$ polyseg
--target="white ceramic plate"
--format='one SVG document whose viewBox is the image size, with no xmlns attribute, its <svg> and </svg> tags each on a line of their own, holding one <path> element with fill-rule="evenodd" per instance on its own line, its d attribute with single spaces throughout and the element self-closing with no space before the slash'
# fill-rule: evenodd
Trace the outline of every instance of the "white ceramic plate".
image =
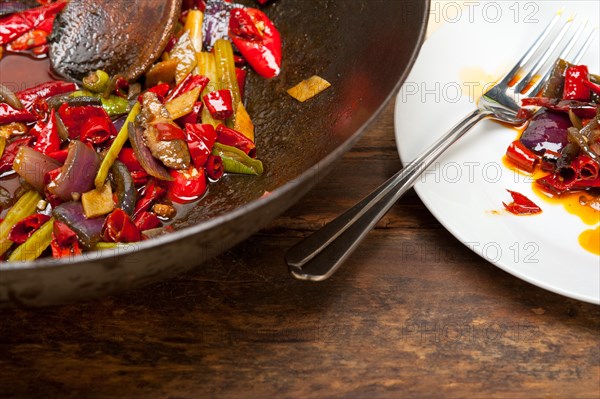
<svg viewBox="0 0 600 399">
<path fill-rule="evenodd" d="M 415 188 L 421 199 L 438 220 L 458 239 L 475 252 L 504 270 L 524 280 L 554 292 L 587 302 L 600 303 L 600 257 L 584 250 L 577 240 L 581 233 L 598 225 L 586 225 L 579 217 L 569 214 L 562 206 L 545 203 L 532 191 L 531 179 L 512 171 L 503 165 L 502 159 L 507 147 L 517 136 L 517 131 L 490 121 L 484 121 L 474 128 L 422 175 Z M 505 73 L 534 41 L 556 12 L 564 5 L 566 14 L 577 13 L 577 20 L 590 19 L 590 26 L 598 26 L 600 1 L 479 1 L 457 7 L 462 2 L 433 2 L 431 21 L 444 23 L 426 40 L 416 64 L 397 98 L 395 118 L 396 137 L 402 162 L 409 162 L 475 107 L 476 92 Z M 506 188 L 523 193 L 543 208 L 543 213 L 535 216 L 518 217 L 504 211 L 502 202 L 510 201 Z M 596 29 L 594 41 L 583 60 L 594 74 L 600 72 L 599 35 Z"/>
</svg>

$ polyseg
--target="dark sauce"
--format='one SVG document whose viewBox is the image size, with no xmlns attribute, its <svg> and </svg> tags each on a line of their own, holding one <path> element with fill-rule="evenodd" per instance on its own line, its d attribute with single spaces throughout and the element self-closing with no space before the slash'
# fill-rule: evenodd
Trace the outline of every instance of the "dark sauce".
<svg viewBox="0 0 600 399">
<path fill-rule="evenodd" d="M 11 54 L 6 54 L 0 61 L 0 82 L 14 92 L 17 92 L 51 80 L 55 80 L 51 72 L 49 58 L 37 59 L 23 55 Z"/>
</svg>

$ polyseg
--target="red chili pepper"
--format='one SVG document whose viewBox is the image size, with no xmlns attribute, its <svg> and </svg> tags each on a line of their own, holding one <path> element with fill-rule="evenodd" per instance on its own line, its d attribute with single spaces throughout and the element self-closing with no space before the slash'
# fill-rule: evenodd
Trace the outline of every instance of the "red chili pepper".
<svg viewBox="0 0 600 399">
<path fill-rule="evenodd" d="M 222 177 L 224 173 L 224 168 L 221 156 L 214 155 L 210 154 L 205 165 L 205 170 L 208 177 L 214 181 L 218 181 Z"/>
<path fill-rule="evenodd" d="M 233 129 L 229 128 L 222 124 L 219 124 L 216 129 L 217 137 L 217 142 L 227 145 L 235 147 L 245 152 L 249 157 L 256 158 L 256 147 L 254 143 L 249 139 L 241 133 Z"/>
<path fill-rule="evenodd" d="M 155 228 L 160 227 L 162 223 L 156 214 L 152 212 L 144 211 L 139 214 L 134 220 L 135 225 L 139 228 L 140 231 L 143 231 Z"/>
<path fill-rule="evenodd" d="M 177 203 L 186 204 L 198 200 L 205 193 L 207 186 L 206 176 L 203 168 L 198 169 L 191 167 L 186 170 L 172 170 L 170 173 L 174 180 L 169 182 L 167 195 L 170 200 Z"/>
<path fill-rule="evenodd" d="M 0 125 L 6 124 L 14 122 L 20 122 L 29 123 L 33 122 L 37 120 L 37 116 L 26 109 L 19 110 L 12 107 L 6 103 L 0 103 Z"/>
<path fill-rule="evenodd" d="M 205 164 L 211 153 L 217 136 L 214 127 L 209 124 L 187 124 L 185 128 L 188 146 L 193 163 L 196 168 L 202 168 Z"/>
<path fill-rule="evenodd" d="M 232 116 L 234 111 L 233 108 L 231 90 L 215 90 L 203 96 L 203 100 L 205 105 L 213 118 L 219 120 L 224 120 Z"/>
<path fill-rule="evenodd" d="M 181 117 L 175 121 L 178 125 L 183 127 L 187 124 L 195 124 L 201 121 L 200 115 L 204 105 L 202 101 L 197 101 L 194 105 L 191 112 Z"/>
<path fill-rule="evenodd" d="M 571 100 L 565 100 L 543 97 L 529 97 L 522 100 L 522 106 L 538 106 L 547 108 L 554 111 L 568 113 L 571 109 L 578 117 L 586 119 L 595 117 L 597 110 L 596 104 L 581 101 Z"/>
<path fill-rule="evenodd" d="M 6 146 L 2 155 L 0 158 L 0 174 L 7 171 L 12 169 L 14 160 L 18 151 L 20 147 L 25 146 L 29 146 L 34 137 L 28 136 L 26 137 L 21 137 L 13 140 Z"/>
<path fill-rule="evenodd" d="M 142 171 L 130 171 L 135 186 L 139 187 L 144 185 L 148 182 L 149 176 L 144 170 L 140 170 Z"/>
<path fill-rule="evenodd" d="M 68 131 L 70 139 L 75 139 L 80 137 L 84 126 L 91 117 L 98 117 L 110 119 L 106 112 L 102 107 L 92 106 L 70 106 L 65 103 L 60 106 L 58 112 L 60 117 Z"/>
<path fill-rule="evenodd" d="M 244 98 L 245 87 L 247 72 L 245 69 L 237 68 L 235 69 L 236 73 L 236 76 L 240 93 L 241 98 Z"/>
<path fill-rule="evenodd" d="M 522 194 L 510 190 L 506 190 L 510 193 L 513 200 L 510 204 L 503 203 L 504 207 L 510 212 L 517 215 L 534 214 L 540 213 L 543 211 L 535 203 Z"/>
<path fill-rule="evenodd" d="M 47 154 L 50 157 L 54 159 L 63 164 L 65 163 L 69 151 L 67 147 L 65 149 L 54 152 Z"/>
<path fill-rule="evenodd" d="M 80 132 L 80 139 L 84 142 L 94 144 L 101 144 L 117 135 L 117 131 L 107 114 L 107 116 L 92 116 L 82 124 Z"/>
<path fill-rule="evenodd" d="M 594 83 L 588 80 L 583 80 L 582 83 L 586 86 L 592 91 L 597 94 L 600 95 L 600 85 Z"/>
<path fill-rule="evenodd" d="M 129 86 L 129 82 L 123 77 L 122 76 L 118 76 L 114 84 L 114 88 L 113 93 L 118 96 L 127 99 Z"/>
<path fill-rule="evenodd" d="M 24 108 L 31 111 L 34 104 L 37 100 L 46 99 L 53 96 L 70 92 L 77 90 L 77 86 L 73 83 L 61 81 L 53 81 L 51 82 L 47 82 L 25 90 L 16 93 Z"/>
<path fill-rule="evenodd" d="M 583 82 L 589 80 L 589 72 L 586 65 L 580 65 L 567 68 L 565 75 L 565 81 L 563 95 L 563 100 L 573 100 L 588 101 L 590 98 L 590 88 L 586 86 Z"/>
<path fill-rule="evenodd" d="M 142 239 L 140 230 L 133 222 L 129 216 L 121 208 L 116 208 L 106 219 L 103 228 L 103 237 L 106 242 L 137 242 Z"/>
<path fill-rule="evenodd" d="M 154 202 L 160 199 L 165 193 L 165 189 L 157 185 L 154 179 L 149 181 L 144 190 L 141 198 L 137 200 L 136 206 L 133 213 L 134 220 L 141 212 L 148 211 Z"/>
<path fill-rule="evenodd" d="M 47 19 L 53 17 L 65 7 L 68 2 L 60 0 L 55 3 L 40 7 L 29 9 L 21 12 L 8 15 L 0 18 L 0 45 L 4 45 L 9 43 L 20 36 L 37 27 Z"/>
<path fill-rule="evenodd" d="M 76 233 L 65 224 L 58 221 L 54 221 L 53 232 L 51 244 L 52 255 L 56 258 L 63 258 L 61 257 L 80 255 L 82 252 Z"/>
<path fill-rule="evenodd" d="M 26 33 L 7 45 L 7 49 L 10 51 L 16 52 L 29 50 L 35 47 L 41 46 L 47 43 L 48 32 L 39 29 L 35 29 L 30 31 Z"/>
<path fill-rule="evenodd" d="M 539 161 L 539 157 L 528 148 L 519 140 L 516 140 L 511 143 L 507 149 L 506 154 L 507 158 L 515 165 L 519 168 L 531 173 L 535 170 L 535 167 Z"/>
<path fill-rule="evenodd" d="M 250 8 L 236 8 L 231 11 L 231 15 L 229 23 L 229 37 L 253 69 L 260 75 L 266 78 L 271 78 L 276 76 L 280 73 L 281 57 L 282 52 L 281 47 L 281 40 L 279 32 L 267 16 L 261 10 Z"/>
<path fill-rule="evenodd" d="M 158 133 L 156 138 L 161 141 L 180 140 L 186 141 L 186 135 L 180 127 L 173 123 L 164 123 L 160 122 L 162 123 L 157 123 L 153 125 L 156 129 Z"/>
<path fill-rule="evenodd" d="M 130 172 L 138 171 L 142 171 L 143 169 L 141 165 L 135 155 L 135 153 L 132 148 L 125 147 L 121 149 L 118 157 L 119 161 L 123 162 L 126 166 Z"/>
<path fill-rule="evenodd" d="M 22 244 L 37 230 L 46 222 L 50 219 L 50 216 L 45 215 L 41 214 L 33 214 L 21 220 L 15 224 L 12 228 L 9 233 L 8 239 L 13 242 L 17 244 Z"/>
<path fill-rule="evenodd" d="M 242 57 L 238 55 L 234 54 L 233 59 L 234 57 L 234 64 L 237 69 L 239 69 L 245 66 L 246 66 L 246 60 Z"/>
<path fill-rule="evenodd" d="M 204 90 L 204 89 L 210 80 L 206 77 L 202 75 L 196 75 L 188 74 L 188 76 L 178 85 L 172 90 L 166 98 L 165 101 L 168 101 L 194 89 L 200 87 L 200 91 Z"/>
<path fill-rule="evenodd" d="M 61 140 L 58 134 L 58 130 L 56 122 L 55 111 L 53 109 L 47 122 L 39 121 L 32 130 L 36 130 L 37 136 L 36 142 L 33 149 L 41 153 L 47 155 L 54 153 L 60 150 Z"/>
<path fill-rule="evenodd" d="M 49 50 L 49 48 L 48 44 L 47 44 L 36 47 L 35 46 L 32 50 L 33 54 L 38 55 L 47 54 Z"/>
<path fill-rule="evenodd" d="M 157 95 L 158 99 L 162 102 L 164 102 L 165 97 L 169 91 L 171 86 L 167 83 L 161 83 L 145 91 L 147 92 L 151 92 Z M 138 95 L 138 102 L 143 103 L 143 94 Z"/>
</svg>

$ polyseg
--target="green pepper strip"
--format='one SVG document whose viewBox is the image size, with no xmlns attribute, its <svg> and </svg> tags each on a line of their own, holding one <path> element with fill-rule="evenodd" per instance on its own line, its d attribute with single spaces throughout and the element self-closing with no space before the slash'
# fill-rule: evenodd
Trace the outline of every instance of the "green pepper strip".
<svg viewBox="0 0 600 399">
<path fill-rule="evenodd" d="M 54 218 L 50 218 L 47 222 L 43 224 L 40 228 L 33 233 L 29 239 L 15 249 L 8 259 L 9 262 L 28 261 L 32 261 L 38 258 L 51 243 L 52 239 L 54 222 Z"/>
<path fill-rule="evenodd" d="M 91 73 L 87 76 L 83 78 L 82 82 L 84 88 L 95 93 L 103 93 L 106 89 L 110 81 L 110 76 L 105 72 L 101 70 L 96 71 Z"/>
<path fill-rule="evenodd" d="M 236 75 L 235 64 L 232 45 L 228 40 L 223 39 L 219 39 L 215 42 L 214 49 L 215 62 L 218 75 L 223 89 L 230 90 L 232 95 L 232 104 L 234 112 L 235 112 L 241 100 L 241 96 Z M 235 114 L 227 121 L 231 128 L 235 119 Z"/>
<path fill-rule="evenodd" d="M 4 137 L 0 137 L 0 158 L 2 157 L 6 144 L 6 139 Z"/>
<path fill-rule="evenodd" d="M 256 175 L 261 175 L 264 171 L 262 161 L 250 157 L 242 151 L 234 147 L 225 145 L 216 142 L 211 153 L 222 158 L 224 170 L 225 172 Z"/>
<path fill-rule="evenodd" d="M 34 191 L 29 191 L 21 196 L 21 197 L 8 212 L 5 218 L 0 225 L 0 256 L 4 254 L 11 246 L 14 243 L 8 239 L 10 231 L 15 224 L 21 220 L 35 213 L 37 205 L 42 198 L 38 192 Z"/>
<path fill-rule="evenodd" d="M 138 101 L 136 103 L 130 112 L 123 126 L 120 130 L 104 158 L 98 171 L 95 181 L 95 185 L 98 190 L 103 187 L 110 169 L 117 158 L 123 146 L 128 139 L 128 127 L 130 122 L 134 122 L 135 119 L 140 112 L 141 106 Z"/>
<path fill-rule="evenodd" d="M 70 97 L 78 97 L 87 96 L 99 98 L 101 100 L 103 107 L 109 116 L 114 116 L 121 115 L 127 113 L 129 105 L 128 101 L 125 99 L 115 95 L 110 95 L 107 99 L 100 93 L 95 93 L 84 90 L 72 92 Z"/>
</svg>

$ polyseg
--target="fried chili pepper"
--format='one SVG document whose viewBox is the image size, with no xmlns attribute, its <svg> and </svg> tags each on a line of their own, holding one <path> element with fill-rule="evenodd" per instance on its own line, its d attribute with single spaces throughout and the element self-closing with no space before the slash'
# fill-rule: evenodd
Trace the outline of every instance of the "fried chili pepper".
<svg viewBox="0 0 600 399">
<path fill-rule="evenodd" d="M 162 223 L 156 214 L 152 212 L 144 211 L 139 214 L 134 220 L 134 224 L 138 227 L 140 231 L 143 231 L 155 228 L 160 227 Z"/>
<path fill-rule="evenodd" d="M 236 8 L 231 11 L 231 15 L 229 23 L 229 37 L 253 69 L 260 75 L 266 78 L 272 78 L 276 76 L 280 73 L 281 58 L 281 40 L 279 32 L 267 16 L 261 10 L 250 8 Z"/>
<path fill-rule="evenodd" d="M 0 45 L 5 45 L 29 31 L 36 28 L 46 20 L 55 16 L 66 6 L 67 1 L 60 0 L 48 5 L 27 10 L 0 18 Z"/>
<path fill-rule="evenodd" d="M 143 169 L 141 165 L 137 159 L 134 152 L 132 148 L 124 148 L 119 152 L 118 160 L 125 164 L 130 172 L 138 171 L 142 171 Z"/>
<path fill-rule="evenodd" d="M 152 124 L 156 129 L 158 133 L 156 138 L 161 141 L 180 140 L 186 141 L 186 135 L 180 127 L 173 123 L 160 123 Z"/>
<path fill-rule="evenodd" d="M 47 122 L 39 121 L 32 129 L 31 133 L 37 136 L 36 142 L 33 149 L 45 155 L 47 155 L 56 152 L 60 150 L 61 140 L 59 136 L 56 122 L 55 111 L 53 109 Z"/>
<path fill-rule="evenodd" d="M 77 86 L 73 83 L 61 81 L 54 81 L 41 84 L 25 90 L 21 91 L 16 94 L 19 99 L 26 109 L 31 110 L 34 104 L 37 100 L 46 99 L 50 97 L 71 92 L 77 90 Z"/>
<path fill-rule="evenodd" d="M 7 45 L 7 49 L 10 51 L 17 52 L 29 50 L 33 48 L 41 46 L 46 44 L 49 33 L 45 31 L 39 29 L 35 29 L 30 31 L 26 33 Z"/>
<path fill-rule="evenodd" d="M 110 139 L 115 137 L 117 134 L 116 128 L 108 116 L 93 116 L 86 120 L 81 127 L 80 136 L 81 141 L 97 145 L 105 142 Z"/>
<path fill-rule="evenodd" d="M 27 241 L 36 230 L 38 229 L 46 222 L 50 219 L 50 216 L 45 215 L 41 214 L 33 214 L 21 220 L 14 225 L 10 231 L 8 238 L 12 242 L 20 245 Z"/>
<path fill-rule="evenodd" d="M 244 98 L 245 85 L 247 73 L 246 69 L 236 68 L 235 73 L 236 71 L 236 77 L 238 82 L 238 86 L 240 93 L 241 98 Z"/>
<path fill-rule="evenodd" d="M 222 157 L 211 154 L 208 158 L 205 165 L 205 170 L 207 175 L 210 179 L 214 181 L 218 181 L 222 177 L 224 173 L 224 167 Z"/>
<path fill-rule="evenodd" d="M 202 168 L 205 164 L 211 153 L 217 136 L 216 132 L 213 126 L 209 124 L 187 124 L 185 127 L 187 138 L 187 143 L 193 163 L 196 168 Z"/>
<path fill-rule="evenodd" d="M 255 159 L 256 155 L 256 147 L 254 143 L 249 139 L 241 133 L 233 129 L 229 128 L 222 124 L 219 124 L 216 129 L 217 137 L 217 142 L 240 149 L 250 157 Z"/>
<path fill-rule="evenodd" d="M 104 118 L 110 121 L 110 119 L 104 108 L 95 106 L 71 106 L 67 104 L 60 105 L 58 112 L 60 117 L 68 131 L 70 139 L 75 139 L 80 137 L 84 127 L 90 118 L 97 117 Z"/>
<path fill-rule="evenodd" d="M 172 170 L 170 173 L 174 180 L 169 182 L 168 187 L 167 195 L 170 200 L 177 203 L 184 204 L 196 201 L 205 193 L 207 187 L 207 183 L 205 171 L 203 168 L 198 169 L 191 166 L 188 170 Z"/>
<path fill-rule="evenodd" d="M 69 148 L 64 148 L 66 149 L 56 151 L 48 154 L 46 154 L 50 157 L 54 159 L 62 164 L 64 164 L 68 155 L 69 150 L 67 149 Z"/>
<path fill-rule="evenodd" d="M 597 84 L 592 82 L 589 80 L 583 80 L 582 83 L 586 86 L 593 92 L 598 95 L 600 95 L 600 85 Z"/>
<path fill-rule="evenodd" d="M 161 83 L 147 90 L 143 93 L 138 96 L 138 101 L 139 103 L 143 103 L 143 94 L 149 92 L 155 93 L 161 103 L 165 103 L 165 98 L 170 89 L 170 85 L 167 83 Z"/>
<path fill-rule="evenodd" d="M 534 171 L 535 167 L 539 161 L 539 157 L 528 148 L 519 140 L 516 140 L 511 143 L 507 149 L 506 154 L 507 158 L 515 165 L 519 168 L 531 173 Z"/>
<path fill-rule="evenodd" d="M 590 97 L 590 89 L 583 82 L 589 80 L 589 73 L 586 65 L 580 65 L 568 67 L 565 73 L 565 79 L 563 95 L 563 100 L 568 100 L 589 101 Z"/>
<path fill-rule="evenodd" d="M 26 109 L 16 109 L 6 103 L 0 103 L 0 125 L 16 122 L 20 122 L 29 123 L 36 121 L 37 116 Z"/>
<path fill-rule="evenodd" d="M 150 209 L 154 202 L 162 198 L 165 193 L 165 189 L 156 184 L 155 180 L 151 179 L 146 186 L 142 193 L 142 197 L 137 201 L 136 206 L 133 213 L 133 219 L 136 219 L 139 214 Z"/>
<path fill-rule="evenodd" d="M 233 102 L 231 92 L 230 90 L 214 90 L 203 96 L 203 101 L 208 110 L 213 118 L 217 120 L 224 120 L 232 116 L 234 111 L 233 108 Z"/>
<path fill-rule="evenodd" d="M 133 222 L 129 216 L 124 211 L 117 207 L 106 219 L 103 228 L 103 239 L 107 242 L 123 243 L 132 242 L 137 242 L 142 239 L 140 230 Z"/>
<path fill-rule="evenodd" d="M 14 161 L 18 151 L 21 146 L 29 146 L 34 138 L 30 136 L 18 138 L 7 144 L 0 159 L 0 174 L 12 169 Z"/>
<path fill-rule="evenodd" d="M 198 87 L 200 87 L 200 91 L 204 90 L 209 82 L 208 78 L 202 75 L 194 75 L 190 74 L 171 91 L 165 99 L 165 103 L 177 97 Z"/>
<path fill-rule="evenodd" d="M 504 207 L 510 212 L 516 215 L 524 215 L 537 214 L 542 212 L 541 208 L 538 206 L 524 195 L 510 190 L 507 190 L 510 194 L 514 202 L 507 204 L 503 202 Z"/>
<path fill-rule="evenodd" d="M 53 257 L 58 258 L 63 258 L 61 257 L 80 255 L 82 252 L 81 247 L 76 233 L 68 227 L 65 223 L 55 220 L 54 222 L 52 240 L 50 245 L 51 247 Z"/>
<path fill-rule="evenodd" d="M 590 119 L 596 115 L 597 106 L 595 104 L 582 101 L 570 100 L 564 100 L 542 97 L 530 97 L 522 100 L 522 106 L 537 106 L 544 107 L 557 112 L 568 113 L 571 109 L 579 118 Z"/>
</svg>

